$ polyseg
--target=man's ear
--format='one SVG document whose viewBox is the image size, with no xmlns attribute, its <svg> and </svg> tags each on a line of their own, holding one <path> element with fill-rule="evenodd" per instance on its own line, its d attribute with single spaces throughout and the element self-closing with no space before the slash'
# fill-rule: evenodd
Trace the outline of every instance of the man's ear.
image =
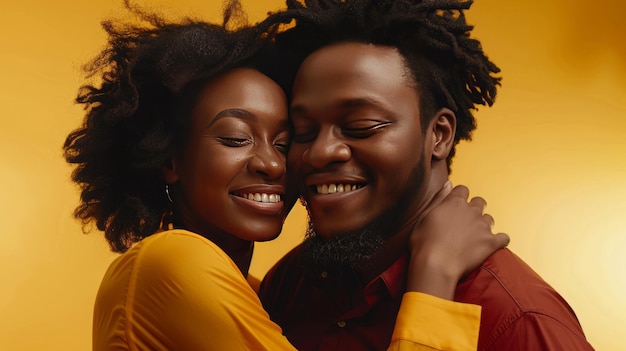
<svg viewBox="0 0 626 351">
<path fill-rule="evenodd" d="M 447 108 L 441 108 L 436 114 L 429 124 L 429 131 L 432 137 L 430 141 L 431 142 L 432 158 L 439 160 L 445 160 L 448 156 L 453 148 L 456 128 L 456 117 L 453 111 Z"/>
<path fill-rule="evenodd" d="M 163 172 L 163 177 L 166 184 L 172 184 L 178 182 L 179 178 L 179 176 L 177 170 L 176 162 L 174 158 L 172 158 L 168 164 L 164 166 L 162 170 Z"/>
</svg>

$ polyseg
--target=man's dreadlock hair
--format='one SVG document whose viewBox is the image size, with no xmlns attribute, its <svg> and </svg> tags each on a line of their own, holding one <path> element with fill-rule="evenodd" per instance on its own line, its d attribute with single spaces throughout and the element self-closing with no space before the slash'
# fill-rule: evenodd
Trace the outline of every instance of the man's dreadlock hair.
<svg viewBox="0 0 626 351">
<path fill-rule="evenodd" d="M 449 169 L 456 145 L 462 139 L 470 140 L 472 131 L 477 127 L 471 110 L 476 109 L 478 105 L 493 105 L 500 79 L 494 75 L 501 70 L 486 57 L 478 40 L 469 37 L 473 27 L 467 24 L 464 12 L 473 4 L 471 0 L 307 0 L 301 1 L 287 0 L 287 10 L 274 13 L 267 20 L 294 24 L 278 36 L 277 43 L 293 50 L 302 59 L 320 47 L 343 42 L 360 42 L 397 48 L 411 72 L 419 95 L 423 126 L 427 125 L 440 108 L 446 107 L 455 112 L 457 123 L 454 147 L 446 161 Z"/>
<path fill-rule="evenodd" d="M 209 80 L 236 67 L 252 67 L 273 78 L 274 72 L 270 72 L 273 52 L 269 44 L 275 29 L 271 24 L 249 27 L 238 1 L 230 1 L 225 8 L 223 24 L 207 23 L 186 18 L 178 22 L 170 22 L 159 16 L 133 6 L 126 0 L 126 7 L 137 21 L 104 21 L 102 25 L 108 36 L 108 45 L 83 68 L 87 78 L 98 78 L 98 84 L 86 84 L 80 88 L 76 102 L 83 105 L 86 112 L 82 126 L 68 134 L 63 146 L 64 156 L 68 163 L 76 165 L 71 178 L 81 189 L 80 202 L 73 214 L 85 225 L 93 223 L 103 232 L 113 251 L 124 252 L 135 242 L 156 232 L 160 225 L 167 226 L 166 220 L 171 206 L 166 195 L 162 171 L 172 157 L 182 149 L 189 133 L 191 112 L 201 88 Z"/>
</svg>

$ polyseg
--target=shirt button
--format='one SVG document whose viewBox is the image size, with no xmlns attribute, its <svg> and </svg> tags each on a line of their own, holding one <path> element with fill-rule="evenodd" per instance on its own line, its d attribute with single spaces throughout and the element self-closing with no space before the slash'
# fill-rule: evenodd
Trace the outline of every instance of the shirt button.
<svg viewBox="0 0 626 351">
<path fill-rule="evenodd" d="M 321 272 L 321 277 L 323 278 L 327 278 L 328 274 L 326 271 L 322 271 L 324 272 Z"/>
<path fill-rule="evenodd" d="M 338 322 L 337 323 L 338 327 L 342 328 L 346 326 L 346 322 L 344 321 L 340 321 Z"/>
</svg>

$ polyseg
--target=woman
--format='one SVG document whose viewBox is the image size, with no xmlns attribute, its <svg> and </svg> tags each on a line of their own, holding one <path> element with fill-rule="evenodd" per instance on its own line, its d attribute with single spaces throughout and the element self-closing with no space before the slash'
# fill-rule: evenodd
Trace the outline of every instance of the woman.
<svg viewBox="0 0 626 351">
<path fill-rule="evenodd" d="M 86 68 L 88 76 L 101 78 L 99 85 L 83 85 L 76 101 L 86 108 L 83 125 L 69 134 L 64 145 L 65 159 L 76 167 L 71 178 L 81 187 L 81 201 L 74 214 L 86 224 L 93 222 L 104 234 L 113 251 L 123 253 L 111 264 L 102 281 L 94 308 L 93 350 L 294 350 L 277 325 L 271 322 L 246 278 L 255 241 L 272 240 L 280 233 L 284 220 L 297 195 L 289 192 L 285 169 L 285 157 L 289 143 L 287 99 L 280 85 L 283 66 L 269 64 L 279 58 L 272 48 L 271 40 L 276 28 L 263 26 L 239 27 L 232 24 L 242 19 L 237 1 L 227 5 L 223 25 L 187 20 L 181 23 L 170 23 L 154 15 L 131 9 L 145 23 L 139 26 L 105 21 L 103 25 L 109 36 L 108 46 Z M 405 347 L 407 340 L 400 340 L 391 347 Z M 451 191 L 448 187 L 441 193 L 441 198 Z"/>
</svg>

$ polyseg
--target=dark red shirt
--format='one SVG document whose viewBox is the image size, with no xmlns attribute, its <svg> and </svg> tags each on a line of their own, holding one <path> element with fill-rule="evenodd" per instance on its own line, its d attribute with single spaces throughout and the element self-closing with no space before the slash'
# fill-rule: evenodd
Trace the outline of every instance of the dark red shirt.
<svg viewBox="0 0 626 351">
<path fill-rule="evenodd" d="M 380 275 L 367 284 L 361 284 L 356 276 L 344 273 L 339 276 L 330 272 L 306 273 L 299 261 L 298 246 L 284 257 L 265 277 L 259 295 L 271 318 L 283 328 L 283 332 L 298 350 L 386 350 L 389 344 L 406 281 L 406 258 L 402 257 Z M 455 297 L 456 301 L 481 305 L 482 309 L 478 350 L 509 350 L 513 351 L 544 350 L 594 350 L 587 341 L 575 314 L 565 300 L 520 259 L 507 249 L 496 252 L 458 286 Z"/>
</svg>

